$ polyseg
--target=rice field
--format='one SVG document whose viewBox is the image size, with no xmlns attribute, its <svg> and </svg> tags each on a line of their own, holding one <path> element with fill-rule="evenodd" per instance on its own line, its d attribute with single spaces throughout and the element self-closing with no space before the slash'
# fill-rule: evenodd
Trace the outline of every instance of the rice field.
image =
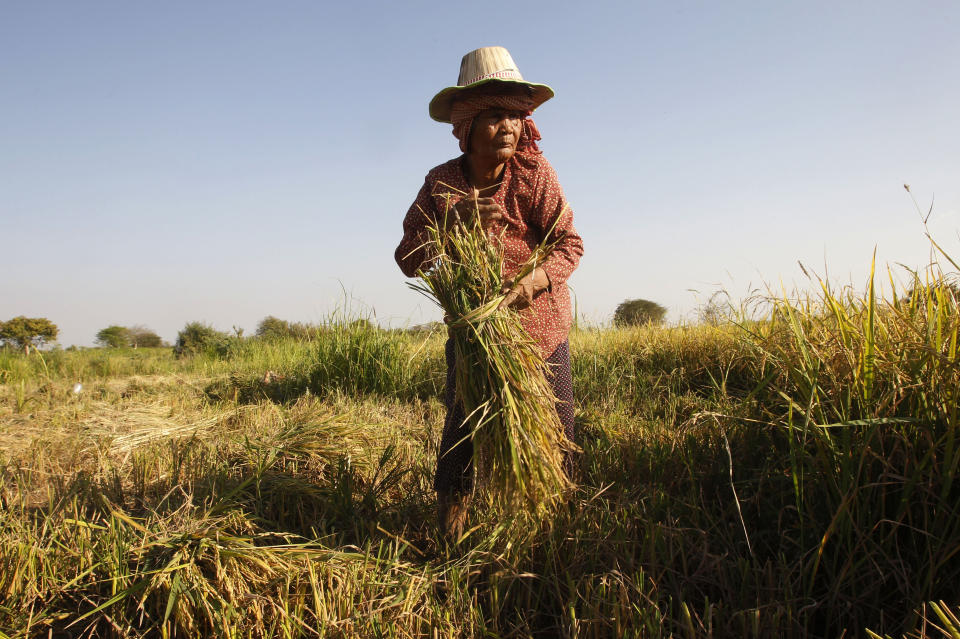
<svg viewBox="0 0 960 639">
<path fill-rule="evenodd" d="M 881 273 L 862 290 L 824 286 L 815 294 L 768 296 L 717 325 L 578 330 L 571 335 L 580 454 L 578 486 L 568 502 L 518 536 L 506 532 L 504 506 L 478 496 L 462 541 L 444 545 L 437 529 L 431 480 L 442 421 L 443 333 L 410 333 L 342 323 L 305 340 L 241 340 L 225 352 L 177 359 L 170 349 L 0 352 L 0 637 L 960 637 L 960 457 L 957 287 L 937 269 L 879 294 Z"/>
</svg>

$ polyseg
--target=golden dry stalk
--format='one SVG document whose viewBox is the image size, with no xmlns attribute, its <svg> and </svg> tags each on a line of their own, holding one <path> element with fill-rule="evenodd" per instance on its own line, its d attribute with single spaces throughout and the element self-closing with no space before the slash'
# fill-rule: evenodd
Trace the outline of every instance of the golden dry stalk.
<svg viewBox="0 0 960 639">
<path fill-rule="evenodd" d="M 433 258 L 419 273 L 420 281 L 410 285 L 439 305 L 445 312 L 455 355 L 456 399 L 462 404 L 474 448 L 476 484 L 486 487 L 494 498 L 531 514 L 551 509 L 572 486 L 563 469 L 564 454 L 575 446 L 566 439 L 556 408 L 556 399 L 548 378 L 548 366 L 535 341 L 525 332 L 518 311 L 500 308 L 504 283 L 502 244 L 488 234 L 475 214 L 470 222 L 448 224 L 448 219 L 431 220 L 427 227 L 428 236 L 422 248 Z M 543 262 L 554 246 L 552 229 L 515 276 L 521 278 Z M 448 195 L 444 218 L 454 214 Z"/>
</svg>

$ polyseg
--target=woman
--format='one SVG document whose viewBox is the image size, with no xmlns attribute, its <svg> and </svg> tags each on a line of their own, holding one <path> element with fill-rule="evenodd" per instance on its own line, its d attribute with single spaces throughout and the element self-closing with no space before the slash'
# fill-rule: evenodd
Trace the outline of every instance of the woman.
<svg viewBox="0 0 960 639">
<path fill-rule="evenodd" d="M 424 249 L 426 224 L 439 220 L 449 223 L 468 221 L 477 214 L 493 240 L 502 242 L 505 276 L 509 283 L 503 305 L 519 310 L 524 328 L 537 342 L 550 368 L 550 378 L 567 439 L 574 440 L 573 399 L 568 340 L 572 311 L 566 282 L 582 256 L 582 242 L 573 225 L 573 218 L 554 171 L 537 147 L 540 135 L 530 115 L 534 109 L 554 95 L 549 86 L 524 81 L 507 50 L 498 46 L 474 50 L 463 57 L 457 86 L 444 89 L 430 102 L 429 113 L 434 120 L 451 123 L 463 155 L 431 169 L 403 223 L 404 235 L 394 255 L 403 273 L 411 278 L 428 265 L 430 257 Z M 445 400 L 447 411 L 435 478 L 441 527 L 448 536 L 459 537 L 465 520 L 468 496 L 472 488 L 472 446 L 461 406 L 456 399 L 452 341 L 446 341 L 447 378 Z M 515 282 L 511 279 L 551 228 L 559 240 L 543 266 Z M 454 204 L 456 215 L 443 216 L 448 196 Z M 567 459 L 568 474 L 573 463 Z"/>
</svg>

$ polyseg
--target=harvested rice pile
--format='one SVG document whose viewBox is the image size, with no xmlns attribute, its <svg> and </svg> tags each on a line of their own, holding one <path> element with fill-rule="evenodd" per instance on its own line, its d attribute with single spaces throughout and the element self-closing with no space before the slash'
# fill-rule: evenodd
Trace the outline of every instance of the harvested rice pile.
<svg viewBox="0 0 960 639">
<path fill-rule="evenodd" d="M 504 297 L 503 259 L 499 243 L 484 230 L 475 214 L 470 223 L 446 225 L 445 220 L 428 227 L 427 250 L 435 258 L 429 268 L 418 273 L 421 281 L 410 285 L 437 303 L 446 314 L 456 358 L 456 396 L 463 405 L 473 441 L 475 485 L 487 488 L 495 499 L 533 514 L 552 507 L 571 485 L 563 471 L 563 452 L 573 446 L 566 440 L 556 411 L 554 394 L 546 375 L 546 364 L 537 346 L 522 327 L 518 311 L 498 308 Z M 517 279 L 529 273 L 547 257 L 553 245 L 545 239 L 519 271 Z M 455 215 L 448 197 L 445 215 Z"/>
</svg>

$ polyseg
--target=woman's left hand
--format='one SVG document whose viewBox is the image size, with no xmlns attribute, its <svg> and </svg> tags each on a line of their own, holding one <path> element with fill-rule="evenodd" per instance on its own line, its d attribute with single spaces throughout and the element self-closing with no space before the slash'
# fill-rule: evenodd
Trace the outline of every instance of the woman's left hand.
<svg viewBox="0 0 960 639">
<path fill-rule="evenodd" d="M 507 294 L 498 307 L 502 309 L 511 307 L 521 311 L 531 305 L 536 294 L 550 287 L 550 280 L 543 268 L 537 267 L 532 272 L 521 278 L 506 282 L 501 292 Z"/>
</svg>

